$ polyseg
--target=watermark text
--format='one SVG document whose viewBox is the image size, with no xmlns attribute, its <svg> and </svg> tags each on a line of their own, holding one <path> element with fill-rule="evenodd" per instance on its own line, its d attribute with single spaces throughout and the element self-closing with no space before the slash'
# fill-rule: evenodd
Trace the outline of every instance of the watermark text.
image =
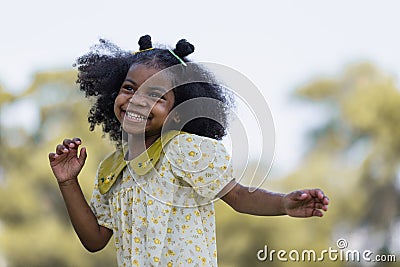
<svg viewBox="0 0 400 267">
<path fill-rule="evenodd" d="M 298 250 L 294 249 L 289 251 L 285 250 L 279 250 L 269 249 L 266 244 L 263 249 L 260 249 L 257 253 L 257 259 L 260 261 L 271 261 L 269 262 L 278 261 L 285 262 L 289 261 L 296 262 L 317 262 L 330 261 L 334 262 L 338 261 L 347 262 L 396 262 L 397 260 L 396 255 L 392 254 L 376 254 L 370 250 L 366 250 L 360 251 L 361 250 L 348 249 L 348 244 L 346 239 L 341 238 L 337 240 L 335 248 L 331 247 L 317 252 L 312 249 Z"/>
</svg>

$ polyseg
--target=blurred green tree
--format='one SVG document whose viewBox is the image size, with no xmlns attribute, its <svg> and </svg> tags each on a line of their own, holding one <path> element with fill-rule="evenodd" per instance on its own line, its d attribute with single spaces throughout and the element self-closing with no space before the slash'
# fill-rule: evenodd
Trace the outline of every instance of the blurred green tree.
<svg viewBox="0 0 400 267">
<path fill-rule="evenodd" d="M 331 207 L 323 219 L 296 219 L 284 217 L 274 218 L 262 218 L 234 214 L 224 204 L 218 203 L 218 247 L 221 266 L 282 266 L 289 264 L 296 266 L 320 266 L 321 262 L 307 262 L 257 261 L 256 252 L 268 244 L 269 249 L 289 251 L 293 249 L 301 251 L 313 248 L 317 253 L 329 248 L 338 249 L 336 242 L 339 238 L 346 238 L 349 249 L 370 250 L 377 254 L 397 254 L 397 262 L 399 258 L 400 191 L 399 175 L 400 153 L 400 93 L 395 83 L 395 78 L 384 73 L 368 62 L 346 66 L 345 71 L 334 77 L 324 77 L 313 80 L 293 92 L 294 100 L 301 103 L 312 104 L 315 108 L 310 119 L 320 122 L 316 128 L 311 130 L 306 142 L 308 148 L 298 168 L 286 177 L 270 177 L 265 184 L 266 189 L 287 192 L 298 188 L 321 187 L 331 200 Z M 325 257 L 324 266 L 364 266 L 366 262 L 333 261 Z M 396 263 L 375 263 L 375 266 L 397 266 Z M 305 118 L 292 117 L 293 120 Z"/>
<path fill-rule="evenodd" d="M 325 123 L 313 131 L 310 136 L 310 145 L 306 161 L 302 166 L 313 165 L 325 157 L 329 164 L 325 177 L 332 180 L 339 192 L 334 194 L 341 200 L 345 200 L 347 205 L 343 205 L 337 215 L 335 231 L 349 237 L 350 242 L 358 243 L 364 249 L 374 249 L 376 253 L 390 254 L 399 244 L 400 237 L 398 230 L 400 222 L 400 168 L 400 114 L 398 110 L 400 106 L 400 92 L 396 85 L 395 78 L 384 73 L 374 66 L 368 63 L 362 63 L 349 66 L 339 76 L 331 78 L 321 78 L 299 89 L 296 93 L 297 97 L 319 105 L 326 117 Z M 337 201 L 334 197 L 335 206 Z"/>
<path fill-rule="evenodd" d="M 377 253 L 387 254 L 392 253 L 400 237 L 394 235 L 399 225 L 399 179 L 400 113 L 396 111 L 400 105 L 400 95 L 393 78 L 383 73 L 371 64 L 359 64 L 350 66 L 337 76 L 316 79 L 294 91 L 295 99 L 316 106 L 318 119 L 323 122 L 309 134 L 308 148 L 299 167 L 286 177 L 270 177 L 265 184 L 266 188 L 273 191 L 286 192 L 300 188 L 321 187 L 331 199 L 331 207 L 324 218 L 299 219 L 284 217 L 259 217 L 237 214 L 221 201 L 217 201 L 217 240 L 220 266 L 283 266 L 288 264 L 296 266 L 320 266 L 322 262 L 305 262 L 259 261 L 256 253 L 267 245 L 269 250 L 314 250 L 318 253 L 329 247 L 336 249 L 336 239 L 345 236 L 351 249 L 369 249 Z M 114 149 L 107 140 L 102 140 L 102 133 L 88 131 L 87 114 L 89 105 L 74 84 L 76 71 L 40 72 L 34 78 L 32 85 L 20 95 L 14 95 L 6 92 L 0 87 L 1 118 L 15 115 L 12 107 L 22 108 L 21 100 L 33 102 L 38 112 L 30 127 L 10 126 L 0 122 L 0 258 L 4 255 L 9 267 L 30 266 L 116 266 L 115 253 L 112 241 L 105 251 L 94 254 L 86 252 L 73 231 L 60 194 L 48 164 L 47 156 L 63 139 L 78 136 L 87 148 L 89 157 L 79 179 L 86 197 L 90 199 L 96 168 L 103 157 Z M 347 266 L 346 262 L 325 260 L 323 266 Z"/>
<path fill-rule="evenodd" d="M 48 163 L 47 154 L 55 150 L 55 146 L 65 138 L 80 137 L 88 149 L 89 159 L 80 176 L 80 182 L 86 196 L 90 198 L 94 178 L 98 162 L 113 149 L 106 141 L 101 140 L 101 134 L 88 131 L 87 115 L 89 105 L 74 84 L 76 77 L 76 71 L 40 72 L 34 78 L 32 85 L 25 91 L 17 96 L 1 91 L 1 104 L 2 116 L 16 116 L 33 116 L 29 112 L 17 110 L 24 109 L 24 105 L 19 103 L 28 101 L 35 104 L 39 118 L 30 120 L 33 125 L 2 126 L 1 130 L 0 195 L 0 255 L 4 255 L 9 267 L 36 266 L 47 267 L 62 266 L 102 266 L 107 267 L 116 265 L 114 249 L 111 242 L 105 252 L 94 255 L 86 251 L 80 243 L 72 228 L 60 193 Z"/>
</svg>

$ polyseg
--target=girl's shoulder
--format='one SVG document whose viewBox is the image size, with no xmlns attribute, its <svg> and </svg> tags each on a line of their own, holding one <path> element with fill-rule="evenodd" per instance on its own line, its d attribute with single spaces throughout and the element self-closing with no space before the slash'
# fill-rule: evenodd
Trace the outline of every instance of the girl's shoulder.
<svg viewBox="0 0 400 267">
<path fill-rule="evenodd" d="M 184 142 L 189 143 L 196 142 L 206 142 L 215 144 L 221 143 L 221 141 L 208 137 L 203 136 L 191 133 L 185 132 L 182 131 L 171 140 L 175 140 L 174 141 L 178 140 L 178 142 Z"/>
<path fill-rule="evenodd" d="M 208 147 L 208 148 L 212 147 L 223 146 L 222 142 L 218 140 L 190 133 L 184 132 L 180 132 L 180 133 L 170 140 L 166 146 L 166 149 L 178 150 L 193 149 L 199 149 Z"/>
<path fill-rule="evenodd" d="M 233 178 L 233 168 L 231 162 L 231 157 L 225 148 L 222 142 L 214 139 L 193 134 L 184 133 L 176 136 L 167 146 L 165 153 L 165 158 L 168 162 L 172 174 L 190 185 L 197 194 L 202 197 L 196 200 L 198 204 L 200 203 L 204 204 L 214 200 L 217 195 Z"/>
<path fill-rule="evenodd" d="M 194 167 L 198 168 L 202 165 L 207 165 L 214 160 L 218 158 L 230 159 L 229 153 L 221 141 L 206 137 L 184 132 L 177 135 L 164 147 L 164 151 L 169 161 L 173 162 L 179 165 L 185 163 L 190 164 L 194 164 Z"/>
</svg>

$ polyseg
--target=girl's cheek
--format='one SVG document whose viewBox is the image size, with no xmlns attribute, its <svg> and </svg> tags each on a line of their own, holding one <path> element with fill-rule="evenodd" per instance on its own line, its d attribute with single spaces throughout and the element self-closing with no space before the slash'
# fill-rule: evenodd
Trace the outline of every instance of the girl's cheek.
<svg viewBox="0 0 400 267">
<path fill-rule="evenodd" d="M 118 104 L 117 99 L 114 103 L 114 114 L 119 122 L 121 122 L 121 118 L 119 117 L 121 117 L 120 110 L 118 106 Z"/>
</svg>

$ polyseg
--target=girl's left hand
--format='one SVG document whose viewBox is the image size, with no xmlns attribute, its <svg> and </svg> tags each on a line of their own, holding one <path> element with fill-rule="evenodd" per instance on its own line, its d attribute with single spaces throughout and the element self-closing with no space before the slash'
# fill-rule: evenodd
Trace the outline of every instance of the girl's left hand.
<svg viewBox="0 0 400 267">
<path fill-rule="evenodd" d="M 327 211 L 328 207 L 329 201 L 328 197 L 319 189 L 307 189 L 305 190 L 300 190 L 296 191 L 286 194 L 283 198 L 283 207 L 286 214 L 293 217 L 310 217 L 314 216 L 323 217 L 323 211 Z"/>
</svg>

